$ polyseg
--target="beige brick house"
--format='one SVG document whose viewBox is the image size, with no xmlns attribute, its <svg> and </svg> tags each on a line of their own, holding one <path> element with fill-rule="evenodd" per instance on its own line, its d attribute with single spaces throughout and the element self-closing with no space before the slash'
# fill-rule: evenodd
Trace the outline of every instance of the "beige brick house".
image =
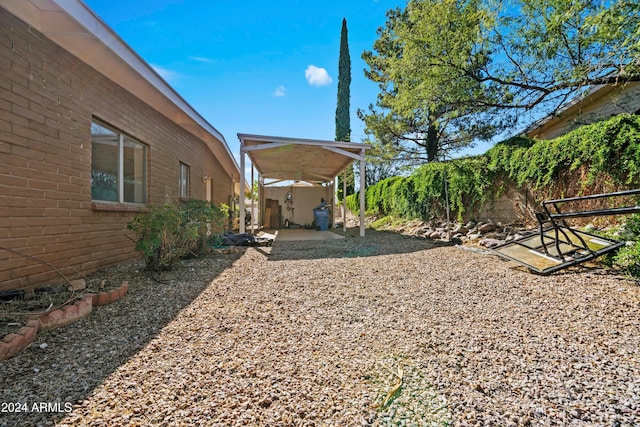
<svg viewBox="0 0 640 427">
<path fill-rule="evenodd" d="M 126 235 L 126 223 L 147 206 L 185 198 L 199 198 L 227 204 L 239 194 L 240 171 L 223 136 L 191 107 L 145 62 L 134 52 L 80 0 L 0 0 L 0 248 L 8 248 L 36 257 L 60 268 L 86 273 L 136 257 L 132 241 Z M 49 267 L 19 255 L 0 249 L 0 291 L 34 287 L 56 277 Z"/>
</svg>

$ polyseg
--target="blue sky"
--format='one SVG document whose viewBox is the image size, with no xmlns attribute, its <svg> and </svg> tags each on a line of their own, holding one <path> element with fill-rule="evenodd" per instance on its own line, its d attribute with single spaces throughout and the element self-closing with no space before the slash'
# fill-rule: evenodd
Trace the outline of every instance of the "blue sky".
<svg viewBox="0 0 640 427">
<path fill-rule="evenodd" d="M 360 58 L 363 51 L 371 49 L 377 37 L 376 30 L 385 23 L 387 10 L 407 5 L 405 0 L 259 1 L 216 0 L 210 1 L 182 0 L 85 0 L 86 4 L 147 62 L 155 68 L 176 91 L 209 122 L 223 134 L 232 152 L 239 158 L 239 144 L 236 134 L 241 133 L 333 140 L 335 136 L 335 118 L 340 31 L 343 17 L 347 19 L 352 66 L 351 101 L 352 142 L 361 142 L 364 137 L 363 125 L 356 115 L 356 110 L 365 108 L 376 100 L 377 86 L 364 77 L 365 62 Z"/>
</svg>

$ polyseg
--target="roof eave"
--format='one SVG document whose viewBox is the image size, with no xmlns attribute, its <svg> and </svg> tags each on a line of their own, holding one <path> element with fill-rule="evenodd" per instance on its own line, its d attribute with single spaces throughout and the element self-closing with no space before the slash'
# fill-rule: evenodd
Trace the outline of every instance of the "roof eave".
<svg viewBox="0 0 640 427">
<path fill-rule="evenodd" d="M 239 181 L 240 169 L 223 135 L 209 123 L 192 107 L 146 62 L 121 39 L 109 26 L 80 0 L 0 0 L 0 6 L 16 16 L 66 50 L 158 111 L 170 120 L 205 142 L 234 181 Z"/>
</svg>

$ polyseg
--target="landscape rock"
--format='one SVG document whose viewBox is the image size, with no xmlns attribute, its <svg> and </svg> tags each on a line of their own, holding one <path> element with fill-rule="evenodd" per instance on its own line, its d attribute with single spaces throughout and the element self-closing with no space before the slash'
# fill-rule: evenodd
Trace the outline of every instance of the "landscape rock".
<svg viewBox="0 0 640 427">
<path fill-rule="evenodd" d="M 482 224 L 482 225 L 478 227 L 478 231 L 483 234 L 485 234 L 493 231 L 496 230 L 497 226 L 496 224 L 490 222 L 488 223 Z"/>
<path fill-rule="evenodd" d="M 425 236 L 426 234 L 431 232 L 431 230 L 429 227 L 425 226 L 424 226 L 417 229 L 416 228 L 415 235 L 420 236 Z"/>
<path fill-rule="evenodd" d="M 488 248 L 494 248 L 504 243 L 504 240 L 501 240 L 493 238 L 483 238 L 477 243 L 481 246 Z"/>
<path fill-rule="evenodd" d="M 429 238 L 433 240 L 434 239 L 441 239 L 442 237 L 442 233 L 439 231 L 434 231 L 429 234 Z"/>
<path fill-rule="evenodd" d="M 348 238 L 330 241 L 278 242 L 269 247 L 180 261 L 178 270 L 154 275 L 126 274 L 130 284 L 128 296 L 61 330 L 47 331 L 16 357 L 2 362 L 0 402 L 43 401 L 72 405 L 69 412 L 2 413 L 1 426 L 108 426 L 112 425 L 221 426 L 421 426 L 425 425 L 476 426 L 634 426 L 640 418 L 640 333 L 640 288 L 632 280 L 582 267 L 547 276 L 533 275 L 513 262 L 428 240 L 369 230 L 361 239 L 357 229 L 347 231 Z"/>
<path fill-rule="evenodd" d="M 459 224 L 453 229 L 453 233 L 456 234 L 460 233 L 461 234 L 467 234 L 469 231 L 470 230 L 466 227 L 460 224 Z"/>
</svg>

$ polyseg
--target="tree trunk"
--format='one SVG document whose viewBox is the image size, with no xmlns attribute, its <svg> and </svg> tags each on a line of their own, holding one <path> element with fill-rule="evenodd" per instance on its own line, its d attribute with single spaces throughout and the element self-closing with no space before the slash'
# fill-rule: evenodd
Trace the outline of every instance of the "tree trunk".
<svg viewBox="0 0 640 427">
<path fill-rule="evenodd" d="M 428 126 L 426 146 L 427 156 L 428 163 L 436 160 L 438 155 L 438 135 L 436 127 L 432 125 Z"/>
</svg>

